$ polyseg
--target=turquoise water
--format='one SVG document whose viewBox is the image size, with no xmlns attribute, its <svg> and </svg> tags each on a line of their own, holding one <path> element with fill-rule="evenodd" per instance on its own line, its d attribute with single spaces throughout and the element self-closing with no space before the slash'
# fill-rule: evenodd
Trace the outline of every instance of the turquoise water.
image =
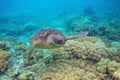
<svg viewBox="0 0 120 80">
<path fill-rule="evenodd" d="M 50 77 L 55 74 L 51 74 L 49 77 L 46 72 L 48 71 L 50 73 L 54 72 L 54 70 L 52 71 L 50 65 L 51 67 L 52 64 L 52 69 L 55 68 L 59 70 L 59 68 L 56 68 L 55 65 L 53 67 L 53 63 L 56 63 L 58 67 L 58 65 L 62 64 L 62 65 L 65 64 L 71 63 L 74 67 L 76 62 L 77 61 L 81 63 L 79 60 L 86 61 L 82 63 L 85 63 L 89 66 L 93 65 L 91 66 L 96 67 L 91 71 L 95 76 L 98 74 L 102 74 L 102 78 L 100 77 L 94 77 L 92 78 L 88 76 L 86 77 L 80 77 L 76 78 L 71 74 L 73 73 L 79 74 L 83 72 L 81 72 L 75 73 L 77 72 L 70 72 L 72 77 L 73 78 L 70 78 L 63 76 L 65 66 L 61 72 L 61 75 L 57 76 L 59 80 L 95 80 L 93 79 L 100 80 L 120 80 L 120 78 L 115 76 L 116 75 L 120 75 L 120 71 L 119 66 L 117 66 L 118 68 L 111 72 L 111 68 L 114 66 L 110 67 L 104 61 L 104 65 L 108 71 L 103 68 L 98 68 L 99 63 L 103 61 L 103 57 L 106 61 L 110 62 L 115 61 L 116 63 L 113 62 L 113 65 L 117 64 L 118 65 L 120 65 L 120 1 L 118 0 L 1 0 L 0 3 L 0 54 L 1 52 L 0 59 L 0 80 L 57 80 L 55 77 Z M 82 40 L 87 42 L 85 43 L 80 40 L 73 39 L 74 42 L 71 41 L 66 44 L 68 45 L 63 46 L 64 50 L 60 48 L 61 53 L 58 48 L 57 51 L 46 49 L 36 49 L 32 52 L 34 53 L 32 57 L 31 56 L 31 60 L 33 60 L 32 64 L 30 65 L 26 63 L 28 52 L 29 54 L 30 46 L 32 45 L 29 41 L 30 38 L 37 32 L 41 29 L 45 29 L 43 28 L 54 28 L 60 31 L 64 36 L 77 35 L 77 36 L 81 34 L 86 31 L 88 31 L 88 39 L 84 39 Z M 4 55 L 2 51 L 10 52 L 10 56 L 4 59 L 1 59 Z M 65 55 L 61 56 L 57 54 L 62 54 L 61 52 L 66 53 L 72 53 L 70 54 L 66 54 L 70 57 L 64 58 L 62 57 L 64 56 L 66 57 L 67 56 Z M 98 43 L 99 44 L 101 44 L 100 49 L 102 45 L 102 51 L 101 50 L 99 51 Z M 73 62 L 74 63 L 69 62 L 67 63 L 66 61 L 68 60 L 73 60 Z M 94 52 L 89 53 L 89 49 Z M 39 78 L 35 75 L 38 75 L 41 74 Z M 27 74 L 27 78 L 23 78 L 23 76 L 26 76 Z M 85 47 L 85 52 L 80 49 L 84 49 Z M 79 44 L 75 44 L 78 40 Z M 56 74 L 60 72 L 56 70 Z M 98 40 L 94 43 L 95 42 L 93 41 L 97 39 Z M 55 55 L 51 53 L 53 53 L 58 53 Z M 34 70 L 36 69 L 40 69 L 38 71 Z M 44 71 L 41 70 L 45 67 Z M 69 67 L 72 65 L 66 65 Z M 118 72 L 115 75 L 114 72 Z M 88 74 L 84 73 L 84 74 L 89 75 L 91 74 Z M 60 76 L 64 77 L 61 79 Z M 86 53 L 87 50 L 89 54 Z M 77 53 L 81 55 L 75 55 L 77 54 Z M 41 76 L 43 74 L 45 77 Z M 90 43 L 88 42 L 92 42 L 92 44 Z M 97 50 L 96 48 L 97 46 L 98 48 Z M 63 63 L 61 63 L 62 61 L 63 59 Z M 2 61 L 6 61 L 5 63 Z M 75 71 L 77 68 L 75 67 Z M 70 69 L 74 69 L 74 68 L 70 68 Z M 85 69 L 83 68 L 83 70 L 87 70 Z M 68 72 L 69 74 L 69 70 L 68 68 Z M 116 68 L 116 67 L 115 65 L 114 68 Z M 96 70 L 96 72 L 93 71 Z M 89 45 L 91 44 L 92 46 Z M 82 46 L 84 47 L 79 47 Z M 70 51 L 68 50 L 71 49 Z M 80 52 L 78 51 L 81 50 Z M 92 54 L 94 55 L 89 55 Z M 74 61 L 75 58 L 75 62 Z M 50 66 L 50 70 L 49 69 Z"/>
</svg>

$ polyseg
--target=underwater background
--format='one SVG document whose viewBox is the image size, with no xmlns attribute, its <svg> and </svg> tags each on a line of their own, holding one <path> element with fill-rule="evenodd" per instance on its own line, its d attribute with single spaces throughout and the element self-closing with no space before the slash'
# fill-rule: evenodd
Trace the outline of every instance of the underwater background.
<svg viewBox="0 0 120 80">
<path fill-rule="evenodd" d="M 0 80 L 120 80 L 120 0 L 0 0 Z M 32 55 L 30 63 L 28 65 L 27 59 L 28 53 L 30 49 L 31 44 L 29 40 L 36 32 L 44 28 L 54 28 L 58 30 L 65 36 L 76 35 L 80 35 L 82 32 L 87 31 L 89 32 L 88 36 L 81 38 L 69 40 L 65 43 L 62 47 L 53 49 L 41 49 L 35 48 L 35 49 Z"/>
</svg>

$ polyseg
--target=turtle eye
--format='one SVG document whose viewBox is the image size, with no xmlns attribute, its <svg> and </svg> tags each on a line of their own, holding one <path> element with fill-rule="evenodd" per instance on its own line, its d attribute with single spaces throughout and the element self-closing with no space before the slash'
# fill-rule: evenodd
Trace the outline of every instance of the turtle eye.
<svg viewBox="0 0 120 80">
<path fill-rule="evenodd" d="M 56 35 L 59 33 L 55 32 Z"/>
</svg>

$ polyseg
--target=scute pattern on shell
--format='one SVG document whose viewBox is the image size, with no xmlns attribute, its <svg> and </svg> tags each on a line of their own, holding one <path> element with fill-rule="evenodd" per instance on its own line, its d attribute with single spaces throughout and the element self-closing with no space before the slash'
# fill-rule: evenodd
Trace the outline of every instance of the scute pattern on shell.
<svg viewBox="0 0 120 80">
<path fill-rule="evenodd" d="M 50 34 L 55 33 L 59 34 L 63 36 L 65 35 L 63 35 L 57 30 L 53 28 L 44 28 L 46 29 L 42 29 L 37 32 L 30 40 L 34 41 L 35 40 L 40 39 L 44 41 L 45 41 Z"/>
</svg>

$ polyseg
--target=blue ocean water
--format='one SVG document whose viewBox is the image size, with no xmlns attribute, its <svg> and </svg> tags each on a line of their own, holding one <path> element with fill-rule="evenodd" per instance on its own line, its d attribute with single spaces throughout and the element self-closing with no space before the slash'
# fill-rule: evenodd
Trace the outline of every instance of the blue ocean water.
<svg viewBox="0 0 120 80">
<path fill-rule="evenodd" d="M 95 37 L 99 39 L 104 43 L 106 48 L 108 48 L 116 52 L 112 55 L 116 57 L 112 59 L 110 55 L 110 60 L 114 59 L 120 64 L 120 36 L 120 0 L 0 0 L 0 50 L 10 52 L 12 57 L 9 57 L 8 61 L 10 65 L 10 68 L 6 68 L 3 70 L 0 69 L 0 80 L 8 80 L 12 77 L 12 79 L 10 80 L 16 80 L 14 79 L 23 80 L 24 79 L 19 79 L 19 74 L 24 73 L 24 72 L 20 70 L 23 69 L 27 69 L 25 65 L 23 68 L 22 64 L 26 58 L 27 55 L 32 44 L 29 41 L 32 35 L 33 35 L 41 29 L 46 28 L 54 28 L 58 30 L 66 37 L 66 36 L 75 35 L 79 35 L 83 33 L 84 31 L 88 31 L 89 32 L 88 36 L 93 37 Z M 52 53 L 48 50 L 39 51 L 37 49 L 33 52 L 37 54 L 40 52 L 44 53 L 44 58 L 46 54 L 48 58 L 49 57 L 50 55 L 51 54 L 47 55 L 48 53 Z M 19 73 L 13 71 L 9 71 L 15 68 L 20 68 L 18 67 L 22 68 L 18 71 Z M 106 74 L 110 79 L 111 75 L 110 73 L 110 76 L 107 72 L 101 74 Z M 52 80 L 51 78 L 47 79 L 48 78 L 44 79 L 41 80 Z M 33 79 L 25 79 L 24 80 L 35 80 Z M 115 78 L 115 80 L 120 80 L 116 78 Z M 49 59 L 48 59 L 48 63 L 50 62 Z M 85 80 L 83 79 L 78 79 L 81 80 Z M 8 78 L 5 77 L 7 76 Z"/>
<path fill-rule="evenodd" d="M 44 26 L 55 26 L 59 28 L 64 28 L 60 30 L 64 30 L 69 27 L 70 27 L 69 24 L 70 20 L 75 17 L 80 17 L 85 16 L 86 18 L 90 18 L 90 17 L 95 21 L 97 21 L 97 19 L 100 19 L 105 17 L 108 16 L 107 18 L 116 18 L 119 13 L 119 0 L 98 0 L 94 1 L 88 0 L 51 0 L 52 1 L 46 0 L 43 1 L 39 0 L 25 0 L 27 1 L 21 0 L 13 0 L 9 1 L 5 0 L 1 0 L 0 3 L 1 7 L 0 8 L 0 12 L 1 16 L 0 20 L 1 26 L 0 25 L 1 30 L 3 29 L 7 30 L 11 30 L 13 32 L 4 33 L 2 30 L 1 33 L 2 31 L 4 36 L 6 34 L 14 36 L 21 35 L 22 35 L 23 32 L 26 32 L 27 34 L 27 29 L 29 32 L 29 28 L 31 29 L 33 27 L 34 29 L 40 28 Z M 107 21 L 104 23 L 109 24 L 110 20 L 112 20 L 113 19 L 108 19 L 108 23 Z M 26 28 L 24 27 L 28 25 L 33 25 L 31 26 L 32 27 Z M 19 27 L 19 30 L 22 29 L 21 31 L 17 31 L 18 29 Z M 38 28 L 34 28 L 33 26 L 35 26 Z M 3 25 L 6 24 L 8 25 Z M 15 28 L 15 32 L 14 30 Z M 29 33 L 31 33 L 30 31 Z"/>
</svg>

